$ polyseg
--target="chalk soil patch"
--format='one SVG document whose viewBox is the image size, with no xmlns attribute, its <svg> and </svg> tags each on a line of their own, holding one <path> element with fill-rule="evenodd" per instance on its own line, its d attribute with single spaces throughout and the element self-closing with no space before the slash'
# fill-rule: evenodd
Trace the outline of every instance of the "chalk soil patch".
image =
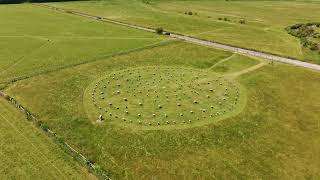
<svg viewBox="0 0 320 180">
<path fill-rule="evenodd" d="M 106 124 L 110 123 L 130 127 L 146 129 L 166 129 L 191 127 L 195 125 L 202 125 L 214 122 L 231 116 L 241 111 L 245 103 L 244 93 L 239 84 L 232 79 L 228 79 L 216 73 L 200 70 L 188 68 L 170 67 L 138 67 L 115 71 L 108 75 L 99 79 L 91 84 L 87 89 L 85 96 L 85 106 L 90 117 L 93 121 Z"/>
</svg>

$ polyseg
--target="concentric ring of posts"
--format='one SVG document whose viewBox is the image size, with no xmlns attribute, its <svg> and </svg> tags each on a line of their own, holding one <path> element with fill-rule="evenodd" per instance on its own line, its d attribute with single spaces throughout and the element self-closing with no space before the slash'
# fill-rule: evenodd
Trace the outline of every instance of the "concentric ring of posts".
<svg viewBox="0 0 320 180">
<path fill-rule="evenodd" d="M 215 119 L 232 112 L 236 110 L 239 100 L 240 90 L 236 83 L 217 74 L 202 70 L 172 67 L 141 67 L 139 68 L 132 68 L 113 72 L 97 82 L 92 89 L 91 100 L 97 112 L 97 117 L 98 121 L 113 121 L 117 123 L 121 123 L 132 124 L 140 126 L 171 126 L 179 124 L 193 124 L 208 119 Z"/>
</svg>

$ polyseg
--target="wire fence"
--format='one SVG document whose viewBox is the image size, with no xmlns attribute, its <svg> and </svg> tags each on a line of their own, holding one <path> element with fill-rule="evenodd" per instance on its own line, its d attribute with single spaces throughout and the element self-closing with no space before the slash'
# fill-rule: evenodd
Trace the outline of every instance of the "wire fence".
<svg viewBox="0 0 320 180">
<path fill-rule="evenodd" d="M 48 136 L 53 138 L 55 142 L 59 144 L 64 150 L 78 161 L 83 165 L 85 165 L 87 169 L 98 177 L 102 179 L 111 180 L 111 179 L 106 171 L 100 168 L 100 166 L 94 163 L 83 155 L 77 151 L 66 142 L 62 137 L 58 135 L 44 123 L 40 120 L 35 117 L 32 113 L 20 104 L 17 100 L 12 97 L 11 97 L 3 92 L 0 91 L 0 97 L 4 98 L 6 100 L 16 107 L 19 111 L 25 115 L 27 120 L 30 121 L 48 135 Z"/>
</svg>

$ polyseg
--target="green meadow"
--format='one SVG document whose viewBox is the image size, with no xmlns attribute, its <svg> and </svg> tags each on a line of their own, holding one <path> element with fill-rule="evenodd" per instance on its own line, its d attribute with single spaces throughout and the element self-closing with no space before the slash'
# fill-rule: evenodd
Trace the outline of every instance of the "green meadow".
<svg viewBox="0 0 320 180">
<path fill-rule="evenodd" d="M 26 4 L 20 5 L 4 5 L 0 6 L 0 41 L 1 47 L 0 52 L 0 74 L 1 82 L 4 82 L 34 75 L 83 63 L 95 61 L 116 54 L 143 48 L 161 43 L 164 39 L 158 36 L 134 30 L 108 24 L 104 24 L 93 20 L 75 17 L 71 15 L 65 14 Z"/>
<path fill-rule="evenodd" d="M 160 179 L 231 178 L 254 178 L 279 179 L 297 177 L 310 177 L 315 178 L 319 176 L 319 157 L 315 155 L 318 151 L 319 129 L 317 117 L 319 116 L 319 92 L 314 90 L 319 88 L 319 73 L 287 65 L 275 63 L 233 78 L 242 85 L 246 96 L 246 105 L 240 113 L 216 122 L 190 128 L 171 128 L 167 130 L 162 128 L 153 130 L 127 126 L 119 126 L 116 119 L 111 122 L 106 120 L 101 123 L 95 123 L 97 116 L 88 116 L 87 109 L 88 105 L 84 99 L 86 95 L 86 90 L 95 80 L 122 69 L 149 66 L 175 66 L 209 71 L 213 71 L 212 66 L 233 55 L 229 53 L 182 42 L 174 42 L 165 46 L 135 52 L 51 73 L 45 74 L 17 82 L 5 90 L 24 104 L 41 119 L 69 141 L 87 156 L 94 160 L 105 169 L 116 179 L 145 179 L 156 178 Z M 236 57 L 245 59 L 253 65 L 259 63 L 253 59 L 236 55 L 230 59 L 230 72 L 236 72 L 239 66 Z M 179 50 L 183 53 L 176 57 L 175 50 Z M 248 68 L 248 62 L 242 66 Z M 204 50 L 208 53 L 199 53 Z M 39 99 L 35 103 L 34 98 Z"/>
<path fill-rule="evenodd" d="M 166 37 L 56 11 L 26 3 L 18 5 L 0 5 L 0 90 L 16 99 L 36 117 L 92 162 L 107 172 L 112 179 L 320 179 L 320 128 L 319 124 L 320 110 L 320 73 L 316 71 L 180 41 Z M 74 9 L 129 23 L 161 28 L 206 39 L 302 59 L 319 64 L 319 55 L 301 47 L 299 40 L 285 32 L 284 28 L 297 22 L 317 19 L 318 2 L 255 1 L 141 1 L 114 0 L 58 3 L 52 5 Z M 0 157 L 5 160 L 1 166 L 0 179 L 17 179 L 26 177 L 40 179 L 96 179 L 40 130 L 30 123 L 8 102 L 0 99 L 0 132 L 1 142 Z M 245 19 L 246 24 L 240 24 L 239 19 Z M 218 20 L 227 17 L 230 21 Z M 192 10 L 192 15 L 184 14 Z"/>
<path fill-rule="evenodd" d="M 14 106 L 10 104 L 3 99 L 0 99 L 0 126 L 1 134 L 0 132 L 1 144 L 0 153 L 1 163 L 0 178 L 3 179 L 97 179 L 88 173 L 86 169 L 77 164 L 75 161 L 50 139 L 36 128 L 31 122 L 27 122 L 25 118 L 22 114 L 18 113 Z"/>
<path fill-rule="evenodd" d="M 161 27 L 168 31 L 171 31 L 204 39 L 223 43 L 241 47 L 301 59 L 301 60 L 320 64 L 320 55 L 311 51 L 300 44 L 299 40 L 285 32 L 286 27 L 297 23 L 318 22 L 320 14 L 320 5 L 318 1 L 219 1 L 209 1 L 205 0 L 195 1 L 178 1 L 156 0 L 144 1 L 112 0 L 110 1 L 94 1 L 76 2 L 56 3 L 50 4 L 55 6 L 89 13 L 116 20 L 154 28 Z M 245 24 L 238 23 L 240 20 L 244 20 Z M 193 15 L 187 15 L 190 11 Z"/>
</svg>

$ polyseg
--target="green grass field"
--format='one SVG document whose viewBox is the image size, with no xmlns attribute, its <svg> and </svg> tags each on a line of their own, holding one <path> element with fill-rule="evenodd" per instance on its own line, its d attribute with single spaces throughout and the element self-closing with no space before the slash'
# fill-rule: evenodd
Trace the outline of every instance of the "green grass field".
<svg viewBox="0 0 320 180">
<path fill-rule="evenodd" d="M 227 74 L 243 70 L 255 65 L 259 64 L 259 61 L 255 59 L 248 58 L 244 56 L 234 54 L 234 55 L 224 59 L 218 63 L 211 67 L 212 70 L 219 73 Z"/>
<path fill-rule="evenodd" d="M 31 76 L 45 72 L 72 66 L 79 64 L 98 60 L 112 55 L 150 46 L 165 41 L 162 37 L 147 33 L 108 24 L 104 24 L 93 20 L 87 19 L 52 11 L 27 4 L 21 5 L 4 5 L 0 6 L 0 39 L 1 47 L 0 64 L 0 77 L 2 82 L 27 76 Z"/>
<path fill-rule="evenodd" d="M 89 174 L 86 169 L 76 164 L 74 160 L 57 146 L 51 139 L 34 127 L 34 125 L 26 121 L 25 117 L 21 114 L 11 105 L 3 99 L 0 99 L 0 134 L 1 142 L 0 155 L 1 161 L 0 178 L 3 179 L 95 179 L 95 177 Z"/>
<path fill-rule="evenodd" d="M 319 72 L 251 57 L 171 39 L 161 36 L 67 14 L 28 4 L 0 6 L 0 44 L 4 48 L 0 48 L 0 88 L 18 101 L 78 151 L 101 167 L 114 179 L 320 179 L 320 173 L 320 79 Z M 318 54 L 307 53 L 301 48 L 298 40 L 282 31 L 282 26 L 304 20 L 317 20 L 316 2 L 247 2 L 243 4 L 239 2 L 191 1 L 151 1 L 150 5 L 137 1 L 113 1 L 53 3 L 58 6 L 70 7 L 122 21 L 153 26 L 162 26 L 168 29 L 199 36 L 205 30 L 214 31 L 220 27 L 222 40 L 228 40 L 230 33 L 244 38 L 233 41 L 271 52 L 301 57 L 317 58 Z M 5 160 L 0 171 L 1 179 L 15 179 L 26 176 L 42 179 L 86 179 L 95 178 L 37 129 L 7 102 L 0 100 L 1 137 L 5 140 L 1 146 L 0 155 Z M 199 12 L 197 16 L 184 15 L 186 10 Z M 217 18 L 223 16 L 230 18 L 232 22 L 221 22 Z M 237 18 L 245 17 L 247 24 L 240 25 Z M 262 15 L 257 6 L 269 9 Z M 290 6 L 302 11 L 287 11 Z M 20 158 L 26 154 L 30 155 L 29 159 Z M 307 14 L 311 8 L 315 13 Z M 243 34 L 253 33 L 252 37 Z M 279 37 L 278 41 L 269 39 Z M 39 153 L 35 147 L 42 148 Z M 34 145 L 28 146 L 30 140 Z M 227 26 L 231 32 L 226 31 Z"/>
<path fill-rule="evenodd" d="M 320 64 L 320 55 L 302 47 L 299 40 L 288 34 L 283 28 L 298 23 L 315 22 L 319 21 L 320 11 L 320 4 L 316 1 L 223 1 L 209 1 L 205 0 L 195 1 L 182 1 L 150 0 L 149 3 L 142 3 L 147 1 L 110 0 L 112 1 L 96 1 L 53 3 L 52 5 L 85 12 L 97 15 L 120 21 L 151 27 L 162 27 L 166 30 L 180 33 L 200 38 L 257 50 L 295 58 L 315 63 Z M 239 24 L 240 19 L 245 19 L 245 24 Z M 193 11 L 193 15 L 186 15 L 185 12 Z M 227 17 L 228 21 L 218 19 Z"/>
<path fill-rule="evenodd" d="M 156 178 L 160 179 L 229 178 L 260 178 L 273 179 L 277 178 L 308 177 L 315 178 L 319 177 L 319 158 L 318 154 L 319 130 L 319 92 L 314 90 L 319 88 L 319 73 L 281 64 L 267 65 L 257 70 L 236 78 L 245 90 L 247 103 L 243 111 L 239 114 L 215 123 L 184 129 L 144 131 L 139 128 L 126 127 L 105 121 L 101 124 L 92 122 L 99 118 L 87 116 L 86 108 L 87 104 L 83 101 L 87 87 L 97 79 L 102 78 L 111 73 L 125 68 L 156 65 L 161 66 L 176 66 L 179 61 L 180 67 L 195 68 L 210 71 L 211 66 L 230 56 L 231 54 L 212 60 L 215 55 L 220 56 L 225 52 L 186 43 L 175 42 L 164 46 L 132 53 L 43 75 L 17 82 L 6 90 L 10 94 L 15 96 L 33 112 L 70 141 L 79 149 L 110 172 L 114 178 L 143 179 Z M 186 52 L 176 57 L 174 48 Z M 196 64 L 190 54 L 198 54 Z M 255 60 L 238 56 L 250 62 Z M 237 61 L 237 55 L 230 58 Z M 201 51 L 208 52 L 201 55 Z M 215 63 L 207 65 L 210 61 Z M 229 69 L 232 73 L 237 71 Z M 35 97 L 38 101 L 34 102 Z"/>
</svg>

